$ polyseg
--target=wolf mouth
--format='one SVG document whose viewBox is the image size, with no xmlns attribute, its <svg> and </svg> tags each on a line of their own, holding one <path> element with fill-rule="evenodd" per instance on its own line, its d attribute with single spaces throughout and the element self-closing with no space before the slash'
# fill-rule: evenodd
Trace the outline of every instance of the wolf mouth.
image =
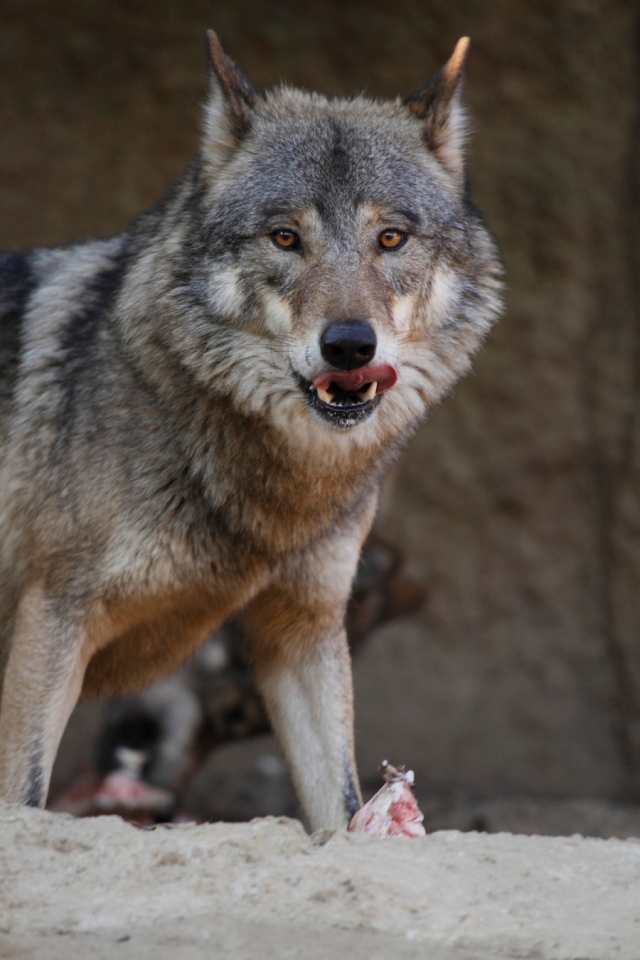
<svg viewBox="0 0 640 960">
<path fill-rule="evenodd" d="M 350 371 L 328 371 L 315 378 L 312 383 L 297 374 L 298 382 L 305 394 L 308 404 L 327 421 L 338 427 L 348 428 L 366 419 L 379 404 L 383 393 L 395 384 L 397 377 L 396 371 L 389 365 L 373 366 Z"/>
</svg>

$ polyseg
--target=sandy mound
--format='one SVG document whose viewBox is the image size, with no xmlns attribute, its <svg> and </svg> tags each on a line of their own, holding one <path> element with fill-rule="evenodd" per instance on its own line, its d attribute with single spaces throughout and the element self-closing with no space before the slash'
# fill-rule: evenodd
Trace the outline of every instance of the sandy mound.
<svg viewBox="0 0 640 960">
<path fill-rule="evenodd" d="M 435 960 L 496 960 L 503 958 L 637 960 L 640 955 L 640 842 L 440 832 L 419 841 L 396 839 L 381 841 L 359 834 L 309 839 L 296 821 L 267 819 L 239 825 L 183 826 L 140 831 L 113 817 L 83 820 L 3 806 L 0 810 L 0 958 L 40 958 L 55 960 L 79 958 L 236 958 L 328 958 L 348 950 L 349 960 L 424 957 Z"/>
</svg>

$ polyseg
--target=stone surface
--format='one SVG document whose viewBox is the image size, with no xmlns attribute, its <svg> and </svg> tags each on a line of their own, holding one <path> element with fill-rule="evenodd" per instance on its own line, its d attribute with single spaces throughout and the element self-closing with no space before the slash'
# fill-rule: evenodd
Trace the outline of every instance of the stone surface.
<svg viewBox="0 0 640 960">
<path fill-rule="evenodd" d="M 41 0 L 4 0 L 0 46 L 0 248 L 64 242 L 114 231 L 159 196 L 193 151 L 204 78 L 201 31 L 212 20 L 230 50 L 259 85 L 285 79 L 338 94 L 360 90 L 393 95 L 419 86 L 463 32 L 474 39 L 467 91 L 474 116 L 473 173 L 476 197 L 505 251 L 509 311 L 467 379 L 413 440 L 397 471 L 381 517 L 382 529 L 406 546 L 415 576 L 428 584 L 430 601 L 422 614 L 379 633 L 356 667 L 359 751 L 366 778 L 383 756 L 407 761 L 434 784 L 480 790 L 637 800 L 640 795 L 640 612 L 638 415 L 640 378 L 638 101 L 640 76 L 635 5 L 621 0 L 570 0 L 561 4 L 449 2 L 343 3 L 333 0 L 303 7 L 289 0 L 266 6 L 247 0 L 212 6 L 204 0 L 135 3 L 65 0 L 64 7 Z"/>
<path fill-rule="evenodd" d="M 80 820 L 23 809 L 0 807 L 0 957 L 10 959 L 145 958 L 294 957 L 327 958 L 340 949 L 356 960 L 426 957 L 436 960 L 568 960 L 636 960 L 640 953 L 640 842 L 440 832 L 423 840 L 386 839 L 343 833 L 321 843 L 306 836 L 297 821 L 266 819 L 240 825 L 183 826 L 142 832 L 113 817 Z"/>
</svg>

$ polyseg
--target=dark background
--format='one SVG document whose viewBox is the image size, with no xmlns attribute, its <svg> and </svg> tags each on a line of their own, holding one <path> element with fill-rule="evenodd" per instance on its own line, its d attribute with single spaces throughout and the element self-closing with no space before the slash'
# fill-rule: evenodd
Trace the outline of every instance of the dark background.
<svg viewBox="0 0 640 960">
<path fill-rule="evenodd" d="M 473 38 L 467 92 L 474 122 L 471 167 L 475 197 L 503 248 L 508 280 L 508 310 L 467 379 L 422 428 L 399 465 L 384 501 L 379 528 L 404 550 L 411 572 L 429 591 L 422 613 L 378 630 L 356 663 L 359 762 L 367 779 L 383 756 L 409 761 L 428 795 L 501 800 L 530 796 L 554 804 L 585 797 L 602 804 L 637 803 L 640 798 L 640 529 L 639 480 L 640 301 L 640 37 L 636 4 L 606 0 L 459 2 L 434 0 L 356 3 L 214 2 L 0 0 L 0 249 L 60 243 L 113 233 L 158 196 L 187 162 L 197 143 L 200 104 L 205 96 L 204 28 L 211 25 L 257 86 L 285 81 L 335 94 L 397 96 L 422 85 L 464 33 Z"/>
</svg>

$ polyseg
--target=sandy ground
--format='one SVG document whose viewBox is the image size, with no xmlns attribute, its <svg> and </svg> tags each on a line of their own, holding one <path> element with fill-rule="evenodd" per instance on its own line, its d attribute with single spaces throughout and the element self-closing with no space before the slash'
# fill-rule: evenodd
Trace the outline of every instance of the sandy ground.
<svg viewBox="0 0 640 960">
<path fill-rule="evenodd" d="M 198 958 L 328 958 L 347 950 L 351 959 L 428 957 L 432 960 L 525 960 L 638 960 L 640 956 L 640 841 L 628 841 L 438 832 L 420 841 L 341 834 L 309 839 L 296 821 L 266 818 L 238 825 L 220 824 L 138 830 L 113 817 L 85 820 L 4 806 L 0 810 L 0 957 L 13 960 L 97 958 L 194 960 Z"/>
</svg>

